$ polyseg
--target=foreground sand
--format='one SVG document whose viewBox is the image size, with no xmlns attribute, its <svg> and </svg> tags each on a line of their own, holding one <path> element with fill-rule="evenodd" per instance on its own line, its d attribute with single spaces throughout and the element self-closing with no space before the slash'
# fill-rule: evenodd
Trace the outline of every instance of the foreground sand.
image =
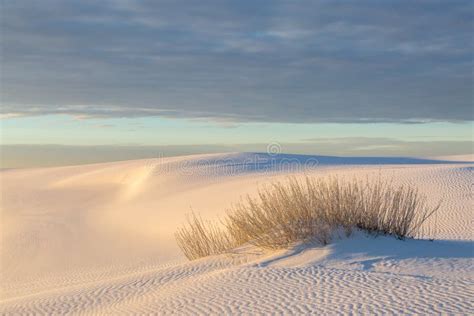
<svg viewBox="0 0 474 316">
<path fill-rule="evenodd" d="M 473 164 L 411 159 L 361 159 L 299 156 L 293 155 L 217 154 L 149 160 L 141 160 L 81 166 L 2 171 L 0 274 L 0 314 L 50 314 L 73 313 L 95 314 L 170 313 L 182 314 L 263 313 L 375 313 L 474 314 L 474 251 L 472 223 L 474 218 L 471 189 Z M 302 245 L 286 251 L 266 252 L 246 246 L 232 253 L 188 262 L 182 256 L 175 243 L 173 234 L 191 208 L 210 219 L 216 218 L 245 193 L 255 194 L 258 187 L 279 179 L 285 179 L 289 173 L 300 177 L 306 174 L 321 177 L 337 174 L 344 177 L 373 178 L 380 176 L 390 178 L 396 183 L 416 185 L 427 196 L 430 204 L 443 200 L 442 208 L 423 229 L 423 238 L 436 238 L 434 242 L 423 240 L 398 241 L 387 237 L 374 238 L 357 232 L 349 239 L 341 238 L 324 248 Z"/>
</svg>

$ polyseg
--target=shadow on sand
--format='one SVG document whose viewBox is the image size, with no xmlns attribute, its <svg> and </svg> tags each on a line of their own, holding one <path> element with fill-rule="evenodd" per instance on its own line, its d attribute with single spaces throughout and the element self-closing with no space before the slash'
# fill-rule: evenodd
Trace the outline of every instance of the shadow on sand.
<svg viewBox="0 0 474 316">
<path fill-rule="evenodd" d="M 357 263 L 363 264 L 363 270 L 367 270 L 371 268 L 373 264 L 381 260 L 394 260 L 396 261 L 410 259 L 474 259 L 474 241 L 440 240 L 408 239 L 400 240 L 390 236 L 377 236 L 371 235 L 361 232 L 357 232 L 347 238 L 345 237 L 335 240 L 328 245 L 322 247 L 312 244 L 304 244 L 298 245 L 283 254 L 261 262 L 258 266 L 263 267 L 291 261 L 306 265 L 314 265 L 323 262 L 340 261 L 345 261 L 349 262 L 361 258 L 366 258 L 369 260 L 357 260 Z"/>
</svg>

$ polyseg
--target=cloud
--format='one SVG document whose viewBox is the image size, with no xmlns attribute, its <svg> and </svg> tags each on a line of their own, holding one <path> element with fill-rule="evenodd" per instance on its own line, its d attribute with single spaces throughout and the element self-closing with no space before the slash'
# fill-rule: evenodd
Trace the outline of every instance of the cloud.
<svg viewBox="0 0 474 316">
<path fill-rule="evenodd" d="M 156 116 L 198 118 L 233 121 L 286 122 L 411 122 L 472 120 L 473 81 L 472 68 L 472 51 L 473 3 L 469 1 L 262 1 L 91 1 L 4 1 L 1 14 L 2 44 L 2 115 L 39 115 L 62 113 L 85 117 L 123 117 Z"/>
</svg>

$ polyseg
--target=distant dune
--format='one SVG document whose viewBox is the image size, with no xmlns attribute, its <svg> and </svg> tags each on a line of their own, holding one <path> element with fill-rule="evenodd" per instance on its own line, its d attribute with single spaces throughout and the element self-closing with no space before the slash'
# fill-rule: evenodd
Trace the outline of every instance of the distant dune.
<svg viewBox="0 0 474 316">
<path fill-rule="evenodd" d="M 453 161 L 461 161 L 470 162 L 474 162 L 474 154 L 469 154 L 467 155 L 458 155 L 442 156 L 438 156 L 433 158 L 433 159 Z"/>
<path fill-rule="evenodd" d="M 342 312 L 377 314 L 473 314 L 474 261 L 472 191 L 472 156 L 438 157 L 431 159 L 376 157 L 344 157 L 243 153 L 232 153 L 138 160 L 65 167 L 0 170 L 1 183 L 0 314 L 55 314 L 60 313 L 113 314 L 199 314 L 256 313 L 331 314 Z M 299 246 L 291 250 L 268 252 L 245 246 L 232 253 L 187 262 L 174 241 L 174 233 L 192 209 L 208 219 L 219 218 L 230 205 L 246 194 L 255 195 L 258 188 L 275 180 L 284 179 L 290 174 L 299 177 L 305 175 L 320 177 L 335 175 L 350 178 L 389 178 L 396 184 L 415 185 L 433 205 L 442 200 L 441 210 L 426 223 L 424 238 L 436 240 L 396 240 L 390 237 L 372 237 L 359 232 L 347 239 L 343 237 L 326 247 Z"/>
</svg>

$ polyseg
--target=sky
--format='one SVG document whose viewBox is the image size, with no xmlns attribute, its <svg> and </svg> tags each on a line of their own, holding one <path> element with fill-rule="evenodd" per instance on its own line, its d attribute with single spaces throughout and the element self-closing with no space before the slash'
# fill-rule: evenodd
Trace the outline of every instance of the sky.
<svg viewBox="0 0 474 316">
<path fill-rule="evenodd" d="M 224 151 L 265 151 L 269 144 L 277 143 L 284 152 L 344 155 L 401 155 L 424 156 L 472 153 L 473 117 L 473 23 L 474 3 L 470 1 L 245 1 L 206 0 L 198 1 L 151 1 L 111 0 L 105 1 L 21 0 L 1 2 L 1 73 L 0 124 L 3 167 L 65 164 L 107 160 L 115 157 L 138 158 L 162 152 L 166 155 Z M 62 152 L 60 161 L 47 152 Z"/>
</svg>

